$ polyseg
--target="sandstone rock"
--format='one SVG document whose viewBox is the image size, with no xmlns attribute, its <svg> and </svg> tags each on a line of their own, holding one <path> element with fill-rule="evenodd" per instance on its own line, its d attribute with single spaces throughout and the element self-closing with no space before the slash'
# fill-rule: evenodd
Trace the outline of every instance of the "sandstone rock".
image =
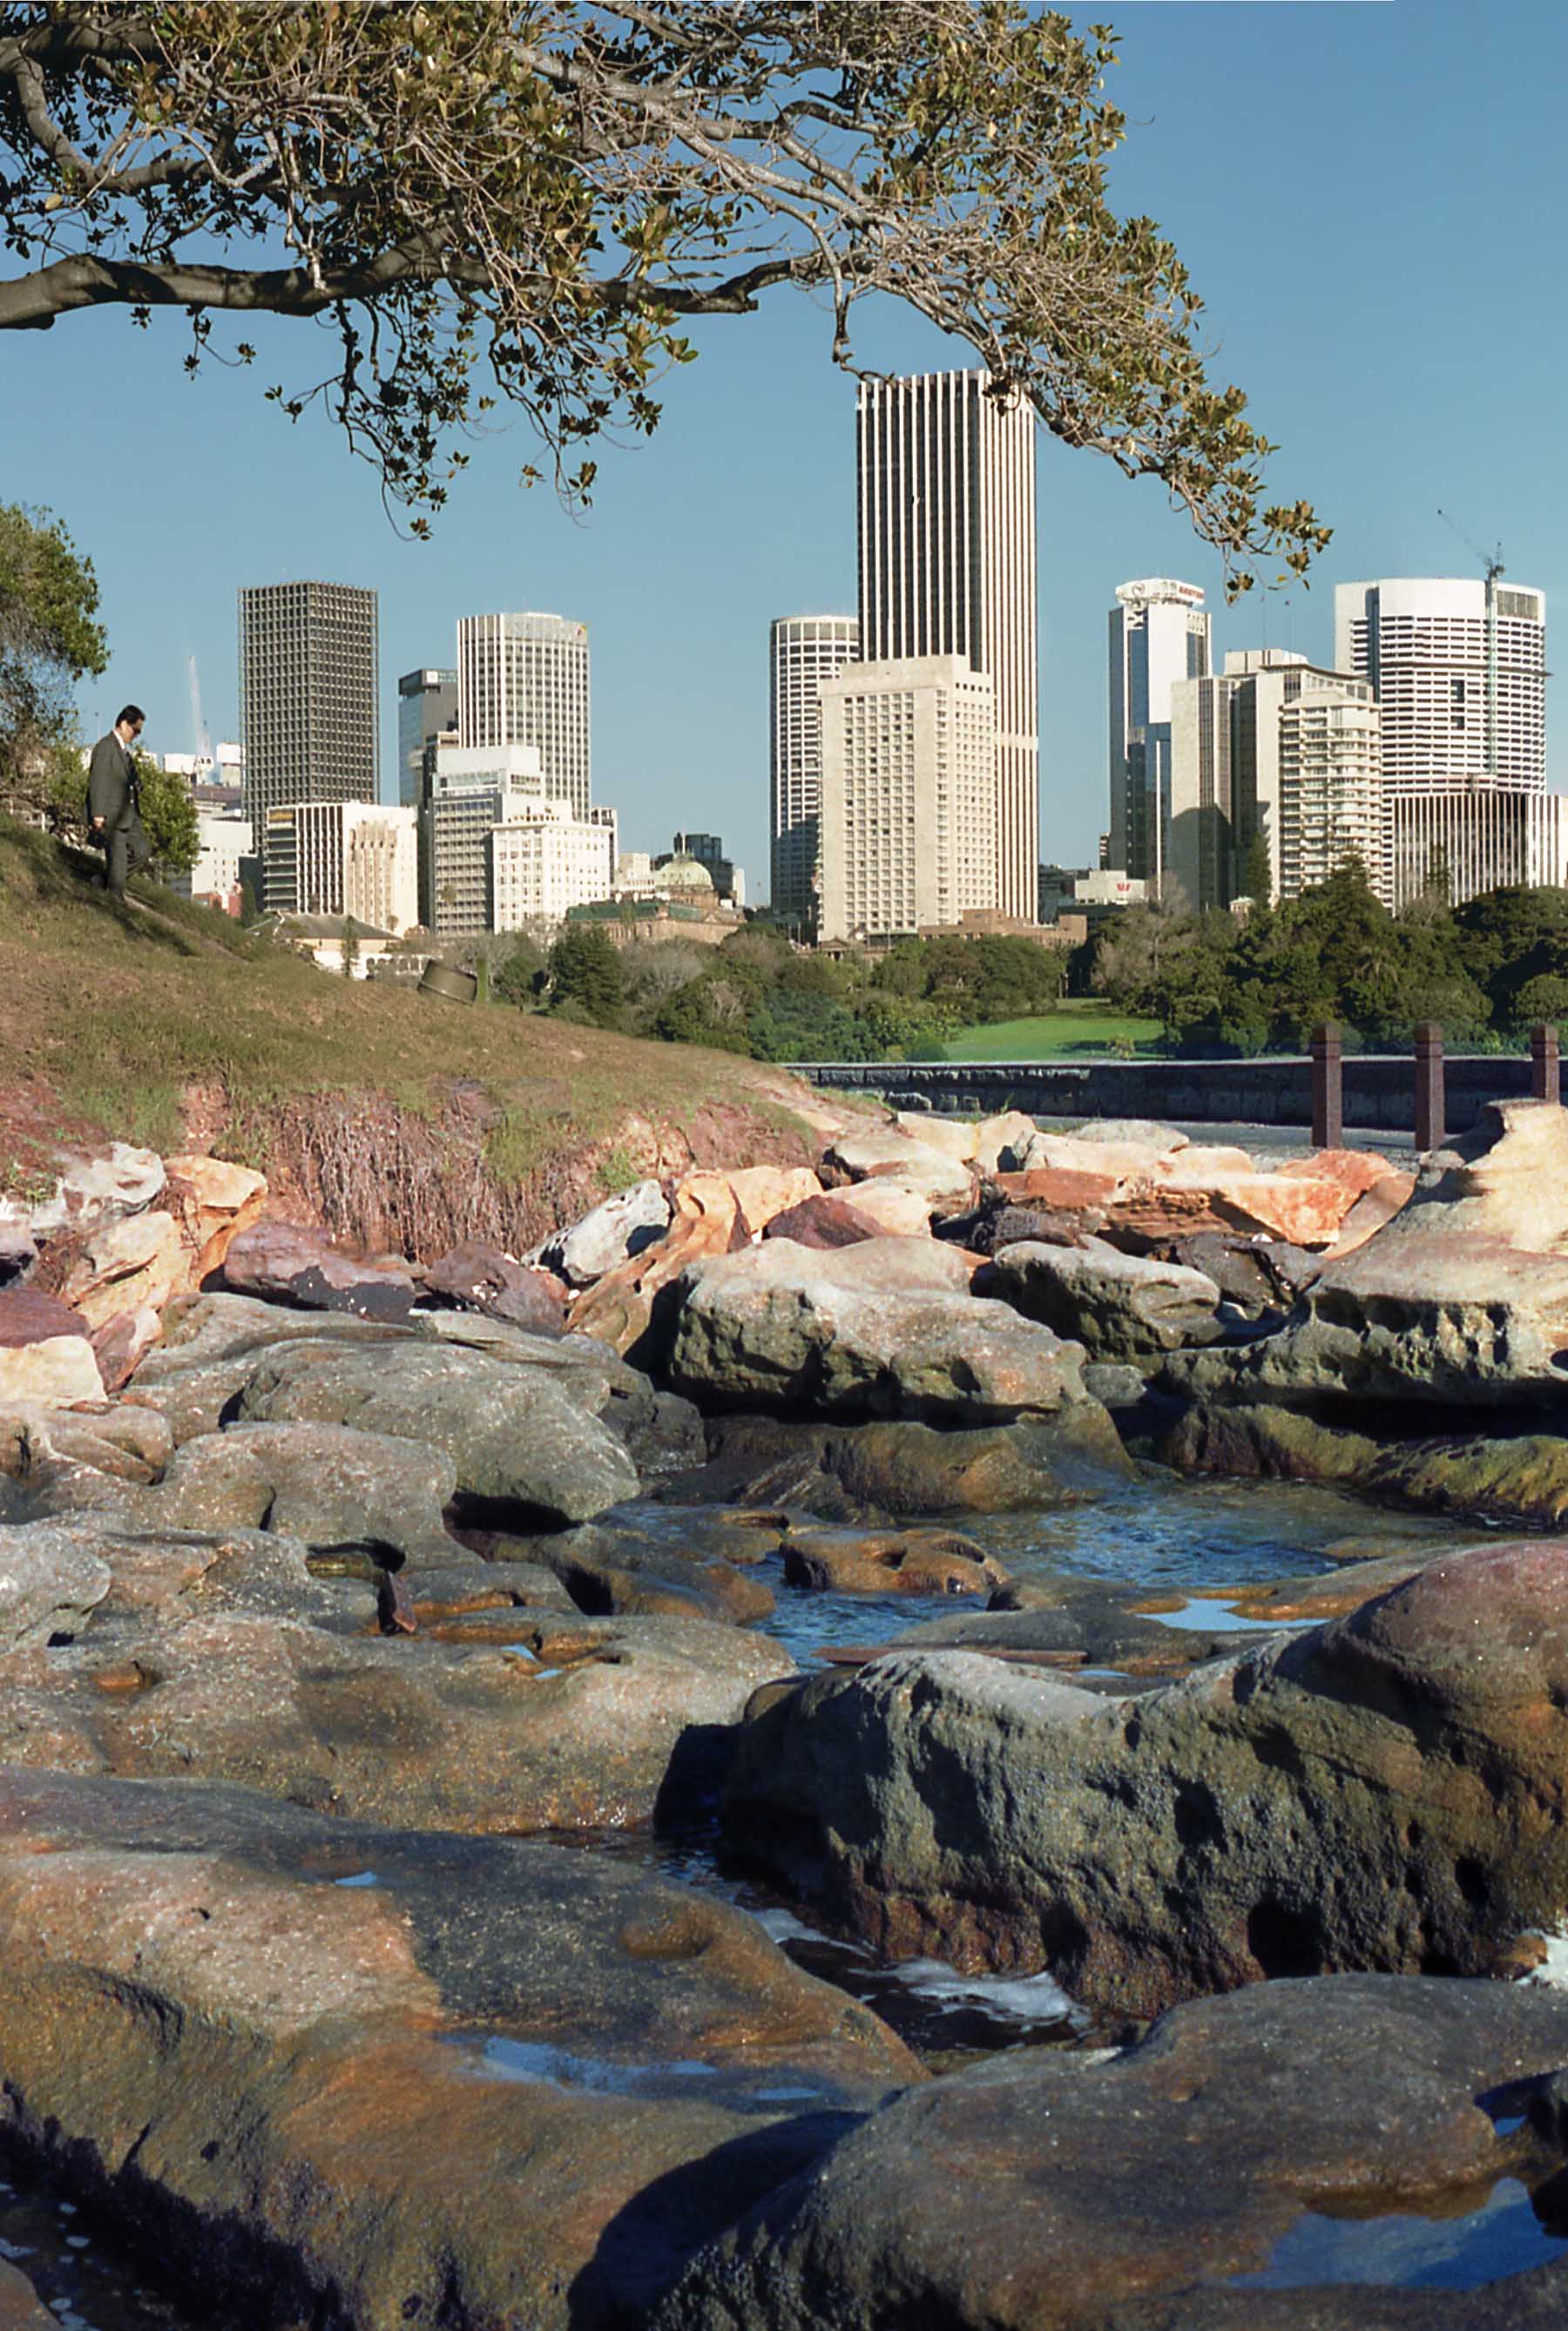
<svg viewBox="0 0 1568 2331">
<path fill-rule="evenodd" d="M 846 1204 L 844 1193 L 824 1193 L 777 1214 L 763 1233 L 765 1239 L 784 1238 L 806 1248 L 820 1251 L 857 1244 L 881 1233 L 861 1207 Z M 929 1227 L 923 1220 L 922 1229 Z"/>
<path fill-rule="evenodd" d="M 942 1150 L 893 1131 L 872 1131 L 841 1134 L 824 1154 L 824 1164 L 834 1180 L 857 1183 L 888 1175 L 934 1202 L 969 1197 L 974 1179 L 967 1164 Z"/>
<path fill-rule="evenodd" d="M 1053 1419 L 969 1430 L 948 1430 L 907 1422 L 809 1428 L 752 1417 L 717 1420 L 708 1430 L 714 1455 L 702 1474 L 687 1478 L 694 1494 L 731 1496 L 749 1505 L 783 1505 L 833 1520 L 1014 1512 L 1069 1506 L 1102 1494 L 1132 1478 L 1134 1468 L 1105 1409 L 1091 1402 L 1065 1406 Z"/>
<path fill-rule="evenodd" d="M 308 1309 L 343 1312 L 375 1320 L 404 1320 L 419 1293 L 412 1273 L 402 1264 L 378 1264 L 342 1252 L 324 1232 L 302 1225 L 264 1219 L 242 1232 L 231 1243 L 223 1265 L 224 1280 L 230 1290 Z"/>
<path fill-rule="evenodd" d="M 472 1352 L 403 1341 L 365 1349 L 323 1338 L 280 1347 L 257 1364 L 237 1402 L 238 1415 L 249 1422 L 318 1421 L 428 1443 L 447 1452 L 455 1467 L 458 1495 L 475 1518 L 528 1525 L 580 1522 L 637 1493 L 638 1476 L 624 1447 L 594 1415 L 574 1401 L 560 1377 Z"/>
<path fill-rule="evenodd" d="M 1190 1137 L 1179 1129 L 1158 1121 L 1137 1118 L 1088 1119 L 1073 1128 L 1071 1137 L 1079 1143 L 1102 1146 L 1139 1148 L 1166 1159 L 1192 1147 Z"/>
<path fill-rule="evenodd" d="M 1023 1153 L 1036 1136 L 1037 1128 L 1032 1118 L 1017 1110 L 1009 1110 L 984 1120 L 977 1129 L 972 1157 L 976 1171 L 985 1176 L 1015 1169 L 1022 1165 Z"/>
<path fill-rule="evenodd" d="M 564 1333 L 567 1287 L 554 1273 L 520 1265 L 494 1246 L 470 1242 L 452 1250 L 424 1270 L 423 1300 L 449 1303 L 461 1309 L 477 1311 L 538 1334 Z"/>
<path fill-rule="evenodd" d="M 660 1240 L 671 1219 L 671 1206 L 659 1182 L 651 1177 L 606 1199 L 575 1224 L 554 1233 L 535 1250 L 535 1258 L 574 1289 L 586 1287 Z"/>
<path fill-rule="evenodd" d="M 1182 1265 L 1129 1255 L 1104 1247 L 1075 1249 L 1029 1242 L 996 1250 L 986 1287 L 1022 1314 L 1081 1344 L 1090 1358 L 1125 1361 L 1156 1360 L 1183 1346 L 1213 1342 L 1222 1331 L 1217 1314 L 1221 1292 L 1212 1278 Z"/>
<path fill-rule="evenodd" d="M 934 1954 L 960 1963 L 1045 1967 L 1077 1998 L 1142 2015 L 1185 1997 L 1265 1978 L 1358 1968 L 1476 1974 L 1523 1927 L 1556 1928 L 1568 1910 L 1568 1837 L 1557 1817 L 1568 1774 L 1568 1546 L 1530 1539 L 1443 1557 L 1343 1621 L 1208 1667 L 1130 1704 L 964 1652 L 909 1653 L 812 1681 L 747 1727 L 727 1804 L 726 1822 L 831 1917 L 896 1955 Z"/>
<path fill-rule="evenodd" d="M 1108 1126 L 1098 1129 L 1098 1137 L 1083 1134 L 1069 1136 L 1036 1129 L 1016 1153 L 1016 1167 L 1022 1171 L 1055 1171 L 1113 1175 L 1118 1182 L 1139 1181 L 1160 1174 L 1183 1144 L 1131 1137 L 1113 1138 Z M 1243 1154 L 1243 1170 L 1250 1170 L 1252 1161 Z"/>
<path fill-rule="evenodd" d="M 190 1258 L 173 1216 L 161 1211 L 149 1211 L 109 1221 L 90 1234 L 65 1275 L 61 1292 L 92 1330 L 101 1329 L 116 1314 L 146 1307 L 158 1312 L 175 1293 L 185 1291 L 189 1283 Z"/>
<path fill-rule="evenodd" d="M 254 1169 L 204 1155 L 186 1153 L 165 1160 L 167 1181 L 165 1204 L 179 1222 L 194 1257 L 188 1274 L 192 1286 L 198 1287 L 223 1269 L 232 1239 L 259 1221 L 268 1195 L 267 1178 Z"/>
<path fill-rule="evenodd" d="M 0 1350 L 19 1350 L 39 1342 L 86 1336 L 88 1330 L 81 1316 L 57 1297 L 31 1287 L 0 1289 Z"/>
<path fill-rule="evenodd" d="M 151 1205 L 165 1187 L 165 1164 L 155 1152 L 116 1141 L 106 1155 L 71 1159 L 65 1163 L 52 1197 L 31 1211 L 31 1226 L 36 1237 L 52 1239 L 65 1230 L 89 1231 L 99 1224 Z"/>
<path fill-rule="evenodd" d="M 90 1338 L 102 1384 L 110 1394 L 120 1390 L 135 1372 L 142 1358 L 156 1346 L 160 1335 L 160 1314 L 152 1306 L 144 1304 L 133 1309 L 114 1313 Z"/>
<path fill-rule="evenodd" d="M 817 1175 L 809 1167 L 779 1167 L 765 1166 L 732 1170 L 727 1177 L 736 1194 L 740 1223 L 748 1238 L 760 1237 L 775 1215 L 820 1194 L 822 1185 Z"/>
<path fill-rule="evenodd" d="M 1006 1206 L 1048 1209 L 1053 1213 L 1079 1217 L 1088 1231 L 1103 1228 L 1107 1212 L 1123 1185 L 1122 1177 L 1112 1173 L 1036 1168 L 1022 1172 L 998 1172 L 988 1184 L 988 1192 Z"/>
<path fill-rule="evenodd" d="M 1099 1361 L 1086 1364 L 1084 1374 L 1085 1389 L 1110 1410 L 1132 1408 L 1142 1399 L 1147 1387 L 1145 1376 L 1139 1368 L 1126 1362 Z"/>
<path fill-rule="evenodd" d="M 1444 2264 L 1506 2175 L 1535 2187 L 1562 2172 L 1552 2078 L 1568 2031 L 1562 2002 L 1499 1985 L 1364 1976 L 1267 1987 L 1177 2009 L 1134 2048 L 1097 2062 L 1046 2047 L 1011 2050 L 910 2093 L 847 2135 L 832 2154 L 690 2263 L 653 2316 L 652 2331 L 890 2331 L 899 2323 L 957 2331 L 1544 2331 L 1559 2318 L 1568 2277 L 1529 2226 L 1526 2271 L 1499 2253 L 1487 2288 L 1387 2288 Z M 1513 2137 L 1485 2107 L 1505 2098 Z"/>
<path fill-rule="evenodd" d="M 1339 1234 L 1329 1252 L 1335 1258 L 1354 1251 L 1393 1219 L 1408 1202 L 1415 1187 L 1415 1175 L 1395 1171 L 1360 1195 L 1341 1225 Z"/>
<path fill-rule="evenodd" d="M 1256 1316 L 1267 1310 L 1288 1310 L 1324 1269 L 1324 1257 L 1279 1241 L 1234 1232 L 1202 1232 L 1175 1241 L 1169 1249 L 1169 1260 L 1203 1273 L 1215 1281 L 1223 1299 L 1249 1316 Z"/>
<path fill-rule="evenodd" d="M 587 1525 L 532 1540 L 528 1549 L 535 1559 L 565 1586 L 575 1607 L 592 1615 L 691 1615 L 719 1623 L 750 1624 L 771 1614 L 774 1596 L 761 1581 L 746 1575 L 723 1558 L 682 1552 L 677 1544 L 638 1529 Z"/>
<path fill-rule="evenodd" d="M 676 1190 L 669 1230 L 663 1237 L 605 1272 L 575 1301 L 568 1314 L 568 1325 L 575 1331 L 603 1339 L 622 1355 L 641 1354 L 651 1341 L 654 1301 L 662 1289 L 673 1282 L 690 1261 L 704 1256 L 727 1253 L 749 1242 L 751 1230 L 742 1219 L 738 1196 L 728 1176 L 699 1173 L 687 1176 Z"/>
<path fill-rule="evenodd" d="M 1189 1170 L 1184 1154 L 1172 1171 L 1130 1182 L 1107 1208 L 1107 1233 L 1117 1238 L 1127 1233 L 1150 1242 L 1163 1242 L 1204 1232 L 1239 1230 L 1249 1235 L 1262 1234 L 1307 1248 L 1331 1245 L 1354 1200 L 1342 1182 L 1332 1178 L 1260 1172 L 1256 1169 Z"/>
<path fill-rule="evenodd" d="M 147 1540 L 157 1559 L 157 1606 L 138 1630 L 134 1617 L 43 1669 L 35 1651 L 0 1670 L 0 1755 L 7 1763 L 112 1772 L 128 1777 L 223 1780 L 328 1812 L 401 1826 L 496 1832 L 603 1827 L 690 1814 L 720 1779 L 742 1711 L 759 1685 L 794 1670 L 788 1654 L 772 1639 L 687 1615 L 601 1618 L 536 1610 L 514 1611 L 501 1640 L 472 1644 L 376 1632 L 372 1589 L 356 1578 L 316 1585 L 314 1605 L 293 1578 L 257 1601 L 215 1586 L 208 1573 L 213 1540 L 194 1535 L 177 1558 L 200 1566 L 200 1589 L 168 1578 L 170 1538 Z M 320 1623 L 338 1600 L 364 1632 L 347 1632 Z M 289 1555 L 289 1539 L 261 1539 Z M 193 1614 L 168 1607 L 176 1593 Z"/>
<path fill-rule="evenodd" d="M 46 1644 L 55 1634 L 73 1634 L 109 1590 L 111 1574 L 107 1565 L 81 1546 L 70 1527 L 50 1520 L 0 1528 L 0 1655 Z"/>
<path fill-rule="evenodd" d="M 0 1407 L 23 1403 L 51 1403 L 102 1400 L 104 1388 L 83 1318 L 65 1304 L 34 1289 L 22 1287 L 0 1289 Z"/>
<path fill-rule="evenodd" d="M 891 1175 L 879 1176 L 846 1187 L 835 1194 L 835 1201 L 878 1236 L 929 1237 L 931 1230 L 934 1200 L 924 1191 Z"/>
<path fill-rule="evenodd" d="M 745 1914 L 623 1866 L 541 1845 L 387 1834 L 223 1791 L 8 1774 L 0 1803 L 0 2034 L 12 2127 L 43 2167 L 68 2167 L 100 2208 L 146 2230 L 165 2266 L 184 2273 L 224 2322 L 328 2321 L 349 2331 L 440 2321 L 593 2331 L 640 2321 L 683 2260 L 919 2069 L 878 2021 L 794 1968 Z"/>
<path fill-rule="evenodd" d="M 1204 1355 L 1171 1364 L 1171 1381 L 1190 1397 L 1310 1403 L 1319 1401 L 1462 1406 L 1561 1405 L 1568 1337 L 1568 1114 L 1553 1103 L 1510 1101 L 1489 1105 L 1487 1124 L 1465 1142 L 1430 1159 L 1411 1202 L 1357 1251 L 1328 1263 L 1306 1295 L 1301 1311 L 1278 1333 L 1231 1356 Z"/>
<path fill-rule="evenodd" d="M 157 1518 L 162 1526 L 213 1532 L 233 1527 L 263 1527 L 298 1538 L 311 1548 L 362 1549 L 397 1566 L 455 1553 L 442 1518 L 456 1489 L 456 1470 L 450 1456 L 423 1442 L 335 1424 L 290 1422 L 252 1424 L 188 1441 L 175 1454 L 157 1496 Z"/>
<path fill-rule="evenodd" d="M 870 1533 L 844 1530 L 793 1530 L 784 1545 L 784 1575 L 788 1584 L 807 1590 L 872 1595 L 983 1594 L 1007 1584 L 1009 1574 L 982 1546 L 954 1532 L 930 1528 Z"/>
<path fill-rule="evenodd" d="M 985 1256 L 993 1255 L 1003 1246 L 1031 1241 L 1051 1245 L 1072 1247 L 1083 1243 L 1092 1233 L 1083 1215 L 1056 1211 L 1043 1205 L 1023 1206 L 989 1202 L 983 1205 L 965 1242 L 974 1251 Z"/>
<path fill-rule="evenodd" d="M 1334 1182 L 1347 1192 L 1353 1204 L 1379 1184 L 1395 1175 L 1390 1161 L 1375 1152 L 1342 1148 L 1316 1150 L 1309 1157 L 1290 1159 L 1278 1166 L 1278 1173 L 1284 1177 Z"/>
<path fill-rule="evenodd" d="M 139 1484 L 159 1479 L 173 1451 L 173 1436 L 162 1413 L 138 1403 L 125 1401 L 110 1406 L 100 1402 L 95 1407 L 61 1407 L 37 1403 L 20 1403 L 0 1406 L 0 1472 L 30 1486 L 37 1484 L 50 1466 L 62 1462 L 84 1466 L 103 1474 Z"/>
<path fill-rule="evenodd" d="M 59 2331 L 60 2317 L 43 2306 L 33 2285 L 20 2269 L 5 2261 L 0 2261 L 0 2331 Z"/>
<path fill-rule="evenodd" d="M 894 1123 L 900 1134 L 917 1143 L 941 1151 L 966 1165 L 974 1158 L 983 1133 L 982 1126 L 932 1112 L 894 1111 Z"/>
<path fill-rule="evenodd" d="M 38 1248 L 26 1221 L 19 1214 L 8 1211 L 7 1202 L 0 1199 L 0 1285 L 24 1273 L 37 1259 Z"/>
<path fill-rule="evenodd" d="M 819 1413 L 902 1416 L 974 1423 L 1052 1413 L 1082 1395 L 1081 1351 L 996 1305 L 983 1304 L 968 1294 L 968 1270 L 958 1252 L 932 1242 L 885 1239 L 816 1255 L 782 1240 L 692 1268 L 683 1278 L 669 1371 L 679 1387 L 718 1405 L 805 1408 Z"/>
</svg>

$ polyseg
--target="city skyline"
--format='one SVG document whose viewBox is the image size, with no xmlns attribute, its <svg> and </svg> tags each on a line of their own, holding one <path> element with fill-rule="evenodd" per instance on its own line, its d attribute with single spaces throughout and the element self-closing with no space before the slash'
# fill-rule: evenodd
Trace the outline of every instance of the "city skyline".
<svg viewBox="0 0 1568 2331">
<path fill-rule="evenodd" d="M 1227 645 L 1283 644 L 1332 665 L 1332 585 L 1368 575 L 1480 575 L 1438 508 L 1551 597 L 1568 585 L 1560 526 L 1564 455 L 1549 433 L 1500 426 L 1499 359 L 1511 412 L 1548 411 L 1568 343 L 1568 322 L 1538 296 L 1563 176 L 1550 99 L 1568 54 L 1568 27 L 1544 10 L 1504 7 L 1478 44 L 1469 12 L 1433 5 L 1415 44 L 1395 10 L 1143 8 L 1127 15 L 1114 97 L 1139 124 L 1109 183 L 1118 210 L 1149 212 L 1174 238 L 1206 302 L 1203 335 L 1282 451 L 1269 463 L 1265 494 L 1307 495 L 1337 531 L 1309 593 L 1224 607 L 1219 566 L 1155 487 L 1040 440 L 1043 855 L 1088 863 L 1105 821 L 1104 607 L 1126 576 L 1173 573 L 1202 586 Z M 660 844 L 677 823 L 715 827 L 766 888 L 767 623 L 790 609 L 854 605 L 854 548 L 840 516 L 853 490 L 852 386 L 827 360 L 831 321 L 804 301 L 695 331 L 701 359 L 670 382 L 666 422 L 651 444 L 604 450 L 595 507 L 581 523 L 514 479 L 534 449 L 521 428 L 479 438 L 430 547 L 399 539 L 387 525 L 371 474 L 313 413 L 290 430 L 256 395 L 286 328 L 259 325 L 257 371 L 178 379 L 179 318 L 157 316 L 144 335 L 107 316 L 72 323 L 70 364 L 59 335 L 23 336 L 12 348 L 5 399 L 14 463 L 32 499 L 55 509 L 98 566 L 113 660 L 102 681 L 82 691 L 83 727 L 97 734 L 128 694 L 149 708 L 149 741 L 167 750 L 190 747 L 186 656 L 197 654 L 212 733 L 237 734 L 232 594 L 256 576 L 337 575 L 381 592 L 383 786 L 388 788 L 397 676 L 448 661 L 453 616 L 472 606 L 556 606 L 589 623 L 595 648 L 595 790 L 619 805 L 629 846 Z M 864 361 L 899 373 L 973 365 L 973 352 L 888 309 L 866 315 Z M 1383 258 L 1336 275 L 1336 332 L 1300 363 L 1300 271 L 1352 244 L 1375 217 Z M 1412 393 L 1411 352 L 1428 343 L 1432 281 L 1443 282 L 1450 328 Z M 1502 172 L 1510 186 L 1510 233 L 1497 237 L 1478 194 Z M 1299 135 L 1314 157 L 1308 178 L 1275 167 L 1280 143 Z M 1548 779 L 1564 783 L 1565 741 L 1553 723 Z M 104 367 L 116 377 L 116 429 L 101 425 Z M 1516 73 L 1516 36 L 1532 43 L 1533 73 Z"/>
</svg>

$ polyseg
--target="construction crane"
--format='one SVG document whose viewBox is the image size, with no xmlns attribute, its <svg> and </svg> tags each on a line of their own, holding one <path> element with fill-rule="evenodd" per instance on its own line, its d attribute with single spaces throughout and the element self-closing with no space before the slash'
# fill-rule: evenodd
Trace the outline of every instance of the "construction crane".
<svg viewBox="0 0 1568 2331">
<path fill-rule="evenodd" d="M 1486 584 L 1485 609 L 1486 629 L 1486 774 L 1489 785 L 1495 786 L 1497 780 L 1497 706 L 1498 684 L 1497 628 L 1497 579 L 1506 572 L 1500 542 L 1488 557 L 1440 507 L 1438 514 L 1483 566 Z"/>
</svg>

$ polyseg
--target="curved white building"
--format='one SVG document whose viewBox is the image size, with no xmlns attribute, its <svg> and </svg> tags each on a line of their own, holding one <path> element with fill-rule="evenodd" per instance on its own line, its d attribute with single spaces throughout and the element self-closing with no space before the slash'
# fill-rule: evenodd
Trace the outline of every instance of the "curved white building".
<svg viewBox="0 0 1568 2331">
<path fill-rule="evenodd" d="M 1211 674 L 1211 619 L 1201 587 L 1176 579 L 1162 577 L 1129 581 L 1117 587 L 1109 620 L 1109 849 L 1111 867 L 1158 885 L 1166 872 L 1170 836 L 1170 763 L 1173 686 Z"/>
<path fill-rule="evenodd" d="M 1540 590 L 1498 582 L 1496 592 L 1495 684 L 1489 680 L 1490 646 L 1486 584 L 1477 577 L 1388 578 L 1338 585 L 1335 592 L 1336 669 L 1373 680 L 1381 710 L 1383 785 L 1389 793 L 1467 790 L 1487 785 L 1545 790 L 1545 600 Z"/>
</svg>

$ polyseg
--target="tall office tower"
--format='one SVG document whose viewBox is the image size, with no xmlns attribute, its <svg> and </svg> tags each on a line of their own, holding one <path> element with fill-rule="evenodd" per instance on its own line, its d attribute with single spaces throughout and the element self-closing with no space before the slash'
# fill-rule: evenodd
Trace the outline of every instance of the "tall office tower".
<svg viewBox="0 0 1568 2331">
<path fill-rule="evenodd" d="M 1390 899 L 1387 817 L 1382 784 L 1378 710 L 1369 680 L 1312 667 L 1299 653 L 1270 649 L 1227 654 L 1223 671 L 1174 683 L 1171 692 L 1171 774 L 1167 870 L 1194 908 L 1225 907 L 1245 890 L 1251 845 L 1259 836 L 1268 849 L 1272 901 L 1319 885 L 1353 857 L 1362 861 L 1375 893 Z"/>
<path fill-rule="evenodd" d="M 523 823 L 544 813 L 548 796 L 539 753 L 536 747 L 515 745 L 489 749 L 439 746 L 428 794 L 420 813 L 420 913 L 425 926 L 441 936 L 476 934 L 495 928 L 490 831 L 502 823 Z"/>
<path fill-rule="evenodd" d="M 260 841 L 270 808 L 290 802 L 376 801 L 378 794 L 378 601 L 374 590 L 319 582 L 298 582 L 242 588 L 239 594 L 240 670 L 244 763 L 243 810 Z"/>
<path fill-rule="evenodd" d="M 1538 589 L 1497 585 L 1490 613 L 1485 582 L 1462 578 L 1400 578 L 1335 585 L 1335 666 L 1373 681 L 1382 717 L 1384 785 L 1391 795 L 1409 791 L 1459 790 L 1491 785 L 1542 791 L 1545 785 L 1545 601 Z"/>
<path fill-rule="evenodd" d="M 577 818 L 586 819 L 590 809 L 590 721 L 588 633 L 586 625 L 548 613 L 480 614 L 458 621 L 458 742 L 465 750 L 521 745 L 538 750 L 548 798 L 568 802 Z"/>
<path fill-rule="evenodd" d="M 957 655 L 850 664 L 822 686 L 821 938 L 843 940 L 957 925 L 967 909 L 993 908 L 997 892 L 995 799 L 996 755 L 993 681 Z"/>
<path fill-rule="evenodd" d="M 422 668 L 399 678 L 398 799 L 401 805 L 418 807 L 433 768 L 433 748 L 442 738 L 456 743 L 458 677 L 456 670 Z"/>
<path fill-rule="evenodd" d="M 1212 621 L 1200 587 L 1166 577 L 1127 582 L 1117 589 L 1117 605 L 1109 615 L 1110 808 L 1109 866 L 1156 884 L 1162 877 L 1169 823 L 1168 786 L 1173 684 L 1210 674 Z"/>
<path fill-rule="evenodd" d="M 860 626 L 855 616 L 824 615 L 775 619 L 770 628 L 771 718 L 770 721 L 771 902 L 774 918 L 797 932 L 808 934 L 815 929 L 819 876 L 819 825 L 822 776 L 820 688 L 859 653 Z"/>
<path fill-rule="evenodd" d="M 399 805 L 328 801 L 275 804 L 269 812 L 261 838 L 264 903 L 269 911 L 347 917 L 394 936 L 413 926 L 418 918 L 415 810 Z"/>
<path fill-rule="evenodd" d="M 943 373 L 860 385 L 858 451 L 860 652 L 870 661 L 955 656 L 993 681 L 997 766 L 992 803 L 995 892 L 984 904 L 1032 921 L 1036 916 L 1039 852 L 1039 783 L 1034 416 L 1023 401 L 1002 402 L 988 393 L 986 373 Z"/>
</svg>

